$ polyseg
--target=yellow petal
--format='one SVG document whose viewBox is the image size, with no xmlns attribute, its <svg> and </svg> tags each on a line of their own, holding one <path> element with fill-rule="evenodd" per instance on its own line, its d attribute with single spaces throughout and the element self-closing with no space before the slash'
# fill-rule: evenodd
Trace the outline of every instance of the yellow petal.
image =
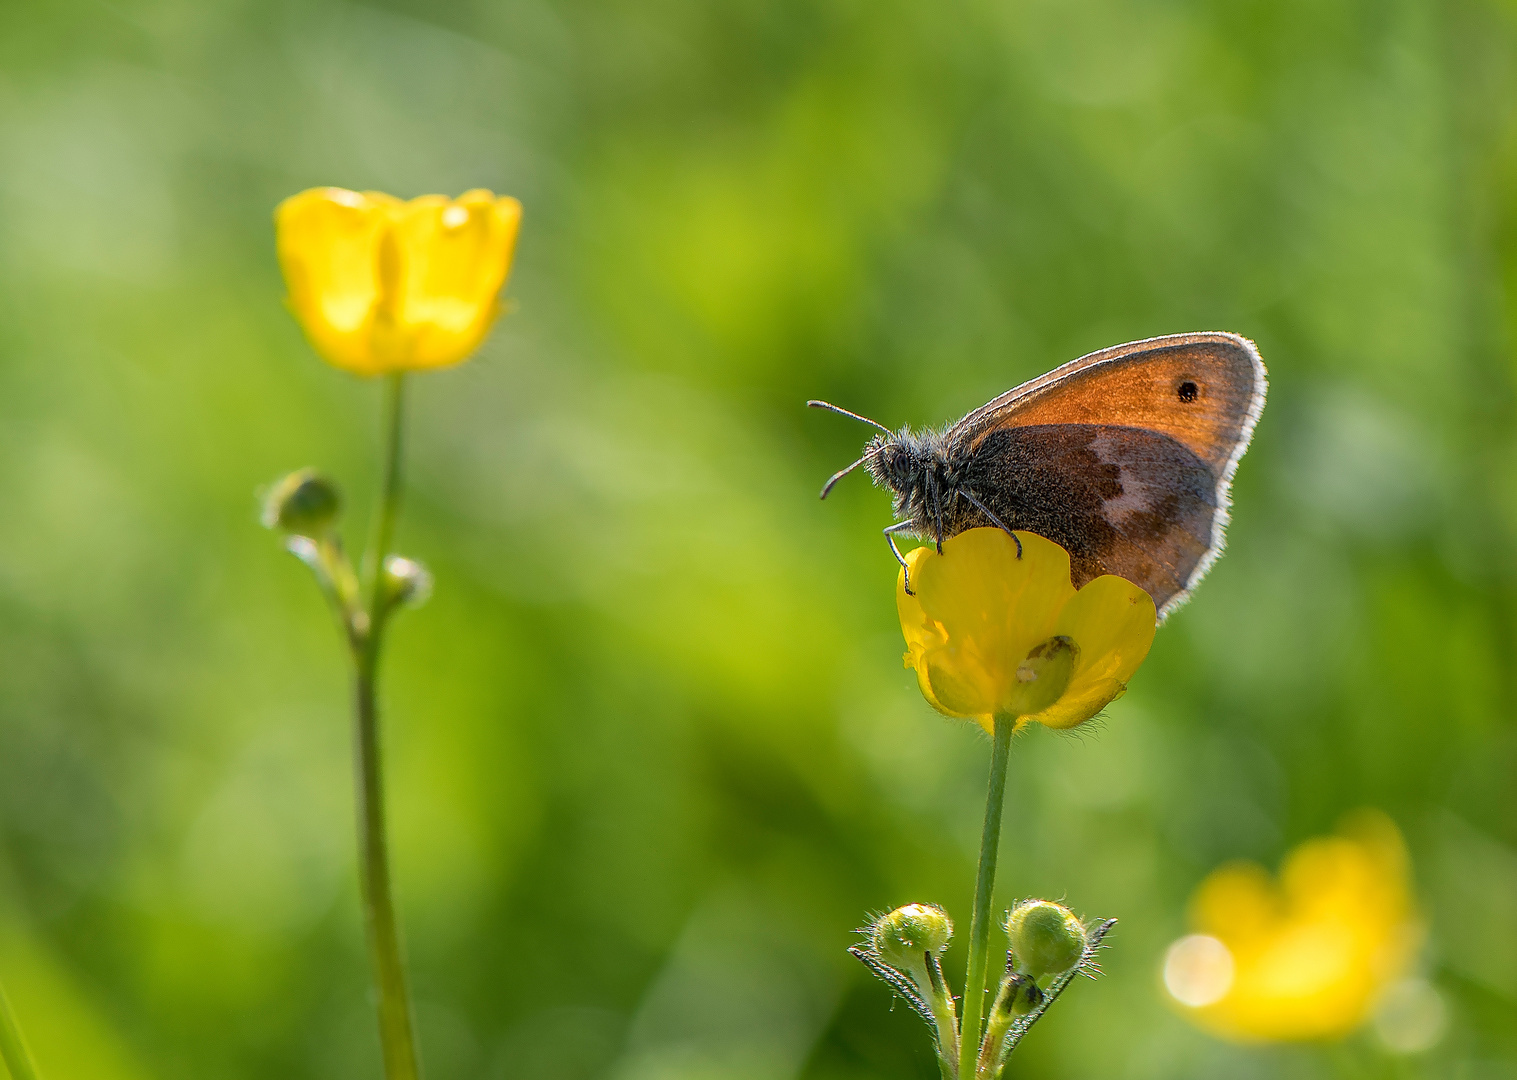
<svg viewBox="0 0 1517 1080">
<path fill-rule="evenodd" d="M 405 367 L 414 369 L 440 367 L 463 361 L 477 349 L 499 312 L 498 298 L 509 273 L 522 210 L 515 199 L 497 197 L 478 189 L 451 201 L 436 195 L 416 199 L 400 208 L 394 225 L 396 244 L 401 260 L 393 306 L 397 328 L 410 342 Z"/>
<path fill-rule="evenodd" d="M 1287 855 L 1277 884 L 1260 866 L 1233 863 L 1216 871 L 1200 886 L 1191 905 L 1194 924 L 1223 943 L 1234 961 L 1234 977 L 1225 996 L 1191 1013 L 1198 1022 L 1222 1035 L 1243 1040 L 1285 1040 L 1343 1036 L 1362 1024 L 1387 986 L 1405 972 L 1418 935 L 1410 897 L 1404 847 L 1392 822 L 1373 811 L 1348 821 L 1340 835 L 1307 841 Z"/>
<path fill-rule="evenodd" d="M 1284 914 L 1284 904 L 1269 874 L 1263 867 L 1251 862 L 1238 862 L 1225 865 L 1212 873 L 1198 889 L 1191 903 L 1191 919 L 1196 929 L 1230 943 L 1234 948 L 1245 947 L 1250 943 L 1274 933 Z"/>
<path fill-rule="evenodd" d="M 1072 639 L 1079 645 L 1079 657 L 1067 691 L 1052 707 L 1027 718 L 1053 728 L 1069 728 L 1089 719 L 1126 690 L 1126 685 L 1149 652 L 1156 630 L 1156 609 L 1151 597 L 1135 584 L 1109 574 L 1087 583 L 1062 609 L 1054 632 Z"/>
<path fill-rule="evenodd" d="M 404 203 L 383 193 L 324 188 L 304 192 L 284 201 L 276 212 L 277 243 L 293 309 L 319 353 L 334 365 L 367 375 L 445 366 L 464 360 L 478 348 L 499 311 L 499 295 L 509 273 L 521 212 L 518 201 L 475 189 L 454 200 L 432 194 Z"/>
<path fill-rule="evenodd" d="M 897 602 L 910 665 L 916 668 L 923 694 L 933 706 L 950 715 L 975 719 L 989 729 L 997 712 L 1003 712 L 1022 696 L 1016 672 L 1033 648 L 1054 636 L 1053 627 L 1064 604 L 1075 594 L 1069 582 L 1069 557 L 1061 547 L 1033 534 L 1019 533 L 1024 553 L 1018 559 L 1016 543 L 1000 529 L 973 529 L 947 539 L 941 556 L 929 548 L 918 548 L 906 555 L 914 595 L 905 592 L 905 573 L 898 577 Z"/>
<path fill-rule="evenodd" d="M 284 199 L 275 212 L 277 253 L 289 292 L 289 304 L 316 350 L 332 364 L 364 375 L 382 371 L 370 346 L 372 322 L 380 291 L 376 261 L 390 212 L 399 201 L 380 193 L 359 193 L 336 188 L 318 188 Z"/>
</svg>

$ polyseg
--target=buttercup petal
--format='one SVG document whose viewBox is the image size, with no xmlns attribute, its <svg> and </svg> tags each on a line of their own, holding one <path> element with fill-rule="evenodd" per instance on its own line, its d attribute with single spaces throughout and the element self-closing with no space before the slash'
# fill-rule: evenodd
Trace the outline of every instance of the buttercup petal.
<svg viewBox="0 0 1517 1080">
<path fill-rule="evenodd" d="M 404 288 L 397 307 L 401 323 L 414 334 L 414 349 L 409 362 L 413 368 L 432 368 L 460 362 L 477 349 L 498 313 L 498 297 L 508 275 L 520 220 L 520 203 L 510 198 L 498 199 L 488 192 L 476 189 L 452 201 L 430 196 L 406 204 L 397 217 L 395 231 L 405 258 Z"/>
<path fill-rule="evenodd" d="M 1409 890 L 1405 851 L 1394 825 L 1384 815 L 1365 811 L 1347 822 L 1340 835 L 1312 840 L 1297 847 L 1284 861 L 1278 883 L 1256 864 L 1230 864 L 1216 870 L 1199 888 L 1192 903 L 1192 920 L 1199 930 L 1221 942 L 1231 957 L 1235 973 L 1224 995 L 1189 1012 L 1200 1024 L 1224 1036 L 1244 1041 L 1323 1038 L 1346 1035 L 1364 1022 L 1384 989 L 1405 971 L 1419 936 Z"/>
<path fill-rule="evenodd" d="M 905 592 L 905 572 L 898 576 L 897 605 L 908 650 L 904 662 L 915 669 L 925 699 L 948 715 L 974 719 L 990 730 L 997 714 L 1016 715 L 1029 706 L 1040 710 L 1029 718 L 1055 726 L 1071 726 L 1087 719 L 1123 690 L 1151 644 L 1155 623 L 1153 602 L 1139 588 L 1117 578 L 1100 578 L 1077 593 L 1071 585 L 1068 553 L 1036 534 L 1018 532 L 1023 553 L 1018 558 L 1017 543 L 1001 529 L 972 529 L 945 540 L 943 555 L 923 546 L 905 555 L 914 593 Z M 1057 700 L 1043 708 L 1049 697 L 1029 685 L 1042 668 L 1028 659 L 1031 653 L 1056 637 L 1067 637 L 1072 660 L 1056 667 L 1060 683 Z"/>
<path fill-rule="evenodd" d="M 1069 728 L 1088 720 L 1121 694 L 1151 648 L 1157 627 L 1155 604 L 1143 589 L 1124 579 L 1108 575 L 1089 582 L 1063 607 L 1054 632 L 1071 638 L 1081 646 L 1078 662 L 1066 693 L 1052 707 L 1028 718 L 1053 728 Z"/>
<path fill-rule="evenodd" d="M 359 193 L 336 188 L 317 188 L 284 199 L 275 212 L 277 253 L 288 287 L 290 305 L 316 350 L 332 364 L 363 374 L 377 373 L 369 348 L 372 318 L 381 293 L 376 268 L 378 250 L 396 199 L 379 193 Z"/>
<path fill-rule="evenodd" d="M 1237 862 L 1224 865 L 1210 875 L 1198 889 L 1190 905 L 1192 923 L 1202 932 L 1243 946 L 1273 934 L 1284 915 L 1285 906 L 1268 872 L 1256 863 Z"/>
<path fill-rule="evenodd" d="M 521 212 L 520 203 L 478 189 L 453 200 L 432 194 L 405 203 L 378 192 L 359 193 L 326 187 L 288 198 L 275 213 L 278 245 L 292 307 L 318 352 L 332 364 L 365 375 L 445 366 L 467 359 L 479 346 L 499 312 L 498 297 L 509 273 Z"/>
<path fill-rule="evenodd" d="M 962 663 L 962 658 L 950 650 L 945 649 L 928 653 L 919 669 L 919 682 L 928 701 L 941 711 L 951 716 L 968 717 L 979 717 L 986 714 L 986 703 L 994 701 L 997 689 L 979 663 Z"/>
</svg>

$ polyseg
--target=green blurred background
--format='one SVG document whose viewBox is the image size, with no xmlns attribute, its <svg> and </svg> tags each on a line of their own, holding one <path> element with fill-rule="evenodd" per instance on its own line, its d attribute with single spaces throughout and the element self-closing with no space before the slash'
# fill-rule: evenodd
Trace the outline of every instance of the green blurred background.
<svg viewBox="0 0 1517 1080">
<path fill-rule="evenodd" d="M 929 711 L 901 666 L 884 495 L 853 476 L 823 505 L 816 491 L 869 432 L 801 405 L 822 395 L 893 425 L 943 422 L 1063 360 L 1123 340 L 1194 329 L 1231 329 L 1256 339 L 1272 374 L 1271 400 L 1239 476 L 1229 554 L 1161 633 L 1130 694 L 1075 737 L 1034 730 L 1016 741 L 1000 897 L 1043 894 L 1120 921 L 1100 982 L 1079 984 L 1019 1050 L 1011 1075 L 1055 1078 L 1517 1076 L 1517 340 L 1517 5 L 1508 0 L 1045 0 L 934 5 L 906 0 L 479 0 L 456 2 L 53 1 L 0 8 L 0 969 L 50 1079 L 377 1078 L 378 1054 L 357 905 L 344 654 L 308 574 L 256 523 L 256 490 L 286 470 L 313 463 L 346 483 L 359 536 L 375 474 L 378 387 L 321 365 L 283 307 L 269 214 L 283 195 L 324 183 L 411 195 L 488 186 L 526 204 L 509 316 L 473 363 L 416 380 L 401 547 L 436 570 L 436 598 L 396 624 L 385 681 L 396 872 L 430 1080 L 764 1080 L 935 1076 L 924 1030 L 843 952 L 866 911 L 933 899 L 967 920 L 989 741 Z M 1164 1003 L 1157 970 L 1195 884 L 1223 859 L 1279 857 L 1362 804 L 1386 809 L 1406 832 L 1431 933 L 1419 963 L 1449 1004 L 1447 1034 L 1425 1054 L 1395 1056 L 1369 1032 L 1328 1047 L 1235 1048 L 1201 1035 Z"/>
</svg>

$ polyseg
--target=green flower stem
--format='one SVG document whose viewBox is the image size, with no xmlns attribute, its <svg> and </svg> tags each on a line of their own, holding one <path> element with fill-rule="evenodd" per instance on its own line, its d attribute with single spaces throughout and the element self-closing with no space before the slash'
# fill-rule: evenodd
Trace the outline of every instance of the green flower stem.
<svg viewBox="0 0 1517 1080">
<path fill-rule="evenodd" d="M 993 748 L 977 880 L 970 932 L 970 950 L 959 1042 L 959 1080 L 974 1080 L 979 1050 L 984 1000 L 992 898 L 1003 812 L 1007 766 L 1011 736 L 1016 726 L 1016 717 L 998 714 L 994 719 Z"/>
<path fill-rule="evenodd" d="M 369 596 L 369 619 L 371 631 L 377 635 L 379 618 L 379 580 L 384 558 L 388 553 L 400 501 L 401 483 L 402 426 L 404 413 L 404 372 L 397 372 L 386 377 L 384 392 L 384 455 L 379 506 L 375 510 L 369 541 L 360 568 Z"/>
<path fill-rule="evenodd" d="M 390 883 L 375 686 L 377 651 L 372 645 L 357 661 L 355 680 L 355 761 L 359 823 L 360 873 L 368 942 L 379 991 L 378 1013 L 385 1072 L 387 1080 L 417 1080 L 419 1075 L 410 1003 Z"/>
<path fill-rule="evenodd" d="M 1019 988 L 1009 977 L 1002 981 L 991 1009 L 979 1059 L 979 1077 L 983 1080 L 995 1080 L 1000 1074 L 1006 1037 L 1015 1018 L 1012 1011 L 1013 999 Z"/>
<path fill-rule="evenodd" d="M 0 986 L 0 1059 L 9 1071 L 12 1080 L 37 1080 L 38 1073 L 4 990 Z"/>
<path fill-rule="evenodd" d="M 939 1063 L 943 1080 L 954 1080 L 956 1059 L 958 1054 L 958 1033 L 954 1002 L 945 980 L 937 956 L 930 955 L 924 971 L 928 984 L 923 990 L 936 1025 Z"/>
<path fill-rule="evenodd" d="M 403 414 L 403 374 L 390 375 L 386 385 L 384 455 L 380 496 L 370 541 L 362 564 L 368 591 L 368 608 L 354 622 L 350 636 L 355 673 L 355 755 L 361 886 L 368 942 L 379 992 L 378 1015 L 386 1080 L 419 1080 L 412 1013 L 390 880 L 376 691 L 376 682 L 385 613 L 381 605 L 380 572 L 390 541 L 400 497 L 401 425 Z"/>
</svg>

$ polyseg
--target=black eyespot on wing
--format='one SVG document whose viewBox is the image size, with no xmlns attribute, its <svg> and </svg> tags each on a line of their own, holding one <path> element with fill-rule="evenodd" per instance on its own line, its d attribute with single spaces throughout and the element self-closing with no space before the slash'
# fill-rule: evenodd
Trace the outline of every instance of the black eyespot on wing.
<svg viewBox="0 0 1517 1080">
<path fill-rule="evenodd" d="M 1198 387 L 1195 382 L 1187 380 L 1181 383 L 1178 389 L 1178 397 L 1181 402 L 1188 403 L 1195 401 L 1198 395 Z"/>
</svg>

